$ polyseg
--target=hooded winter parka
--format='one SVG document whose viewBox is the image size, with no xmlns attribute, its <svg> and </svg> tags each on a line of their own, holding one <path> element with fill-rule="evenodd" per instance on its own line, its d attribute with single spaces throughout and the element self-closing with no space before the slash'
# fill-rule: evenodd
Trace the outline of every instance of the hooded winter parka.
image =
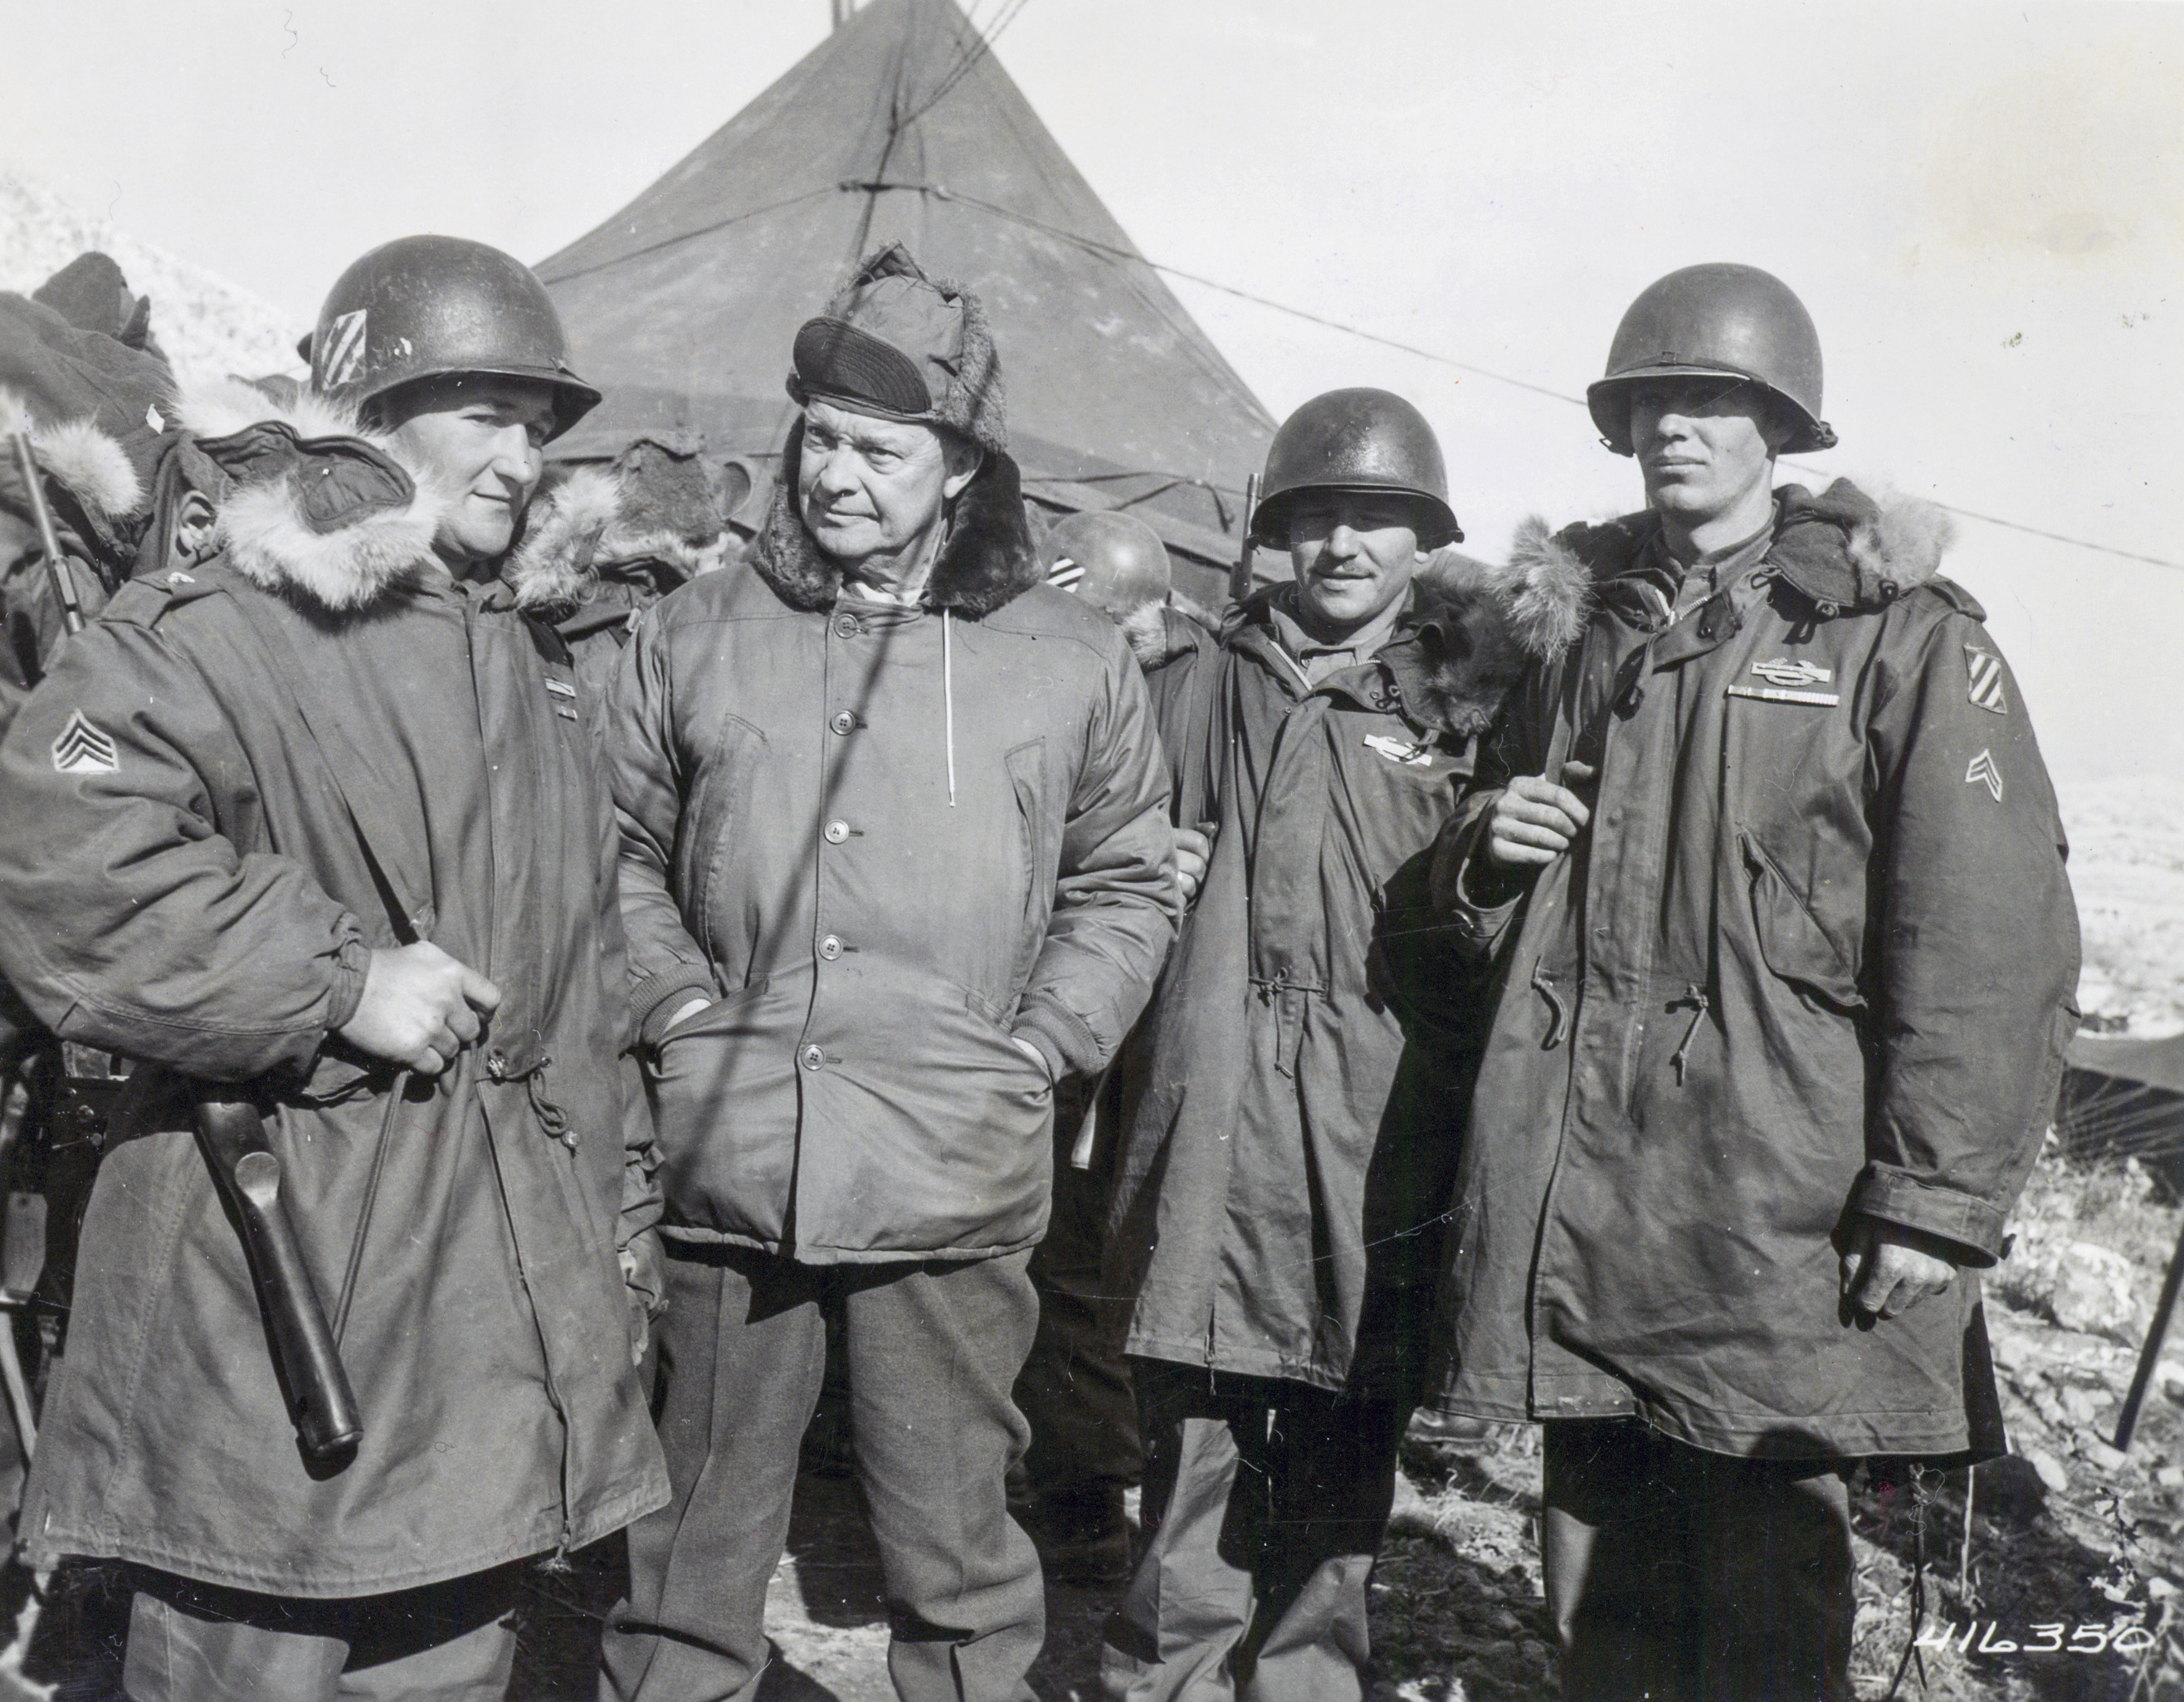
<svg viewBox="0 0 2184 1702">
<path fill-rule="evenodd" d="M 1209 868 L 1145 1028 L 1142 1080 L 1128 1110 L 1107 1256 L 1112 1292 L 1131 1301 L 1124 1348 L 1135 1356 L 1382 1397 L 1414 1390 L 1461 1128 L 1461 1092 L 1475 1047 L 1475 1006 L 1461 961 L 1435 935 L 1424 879 L 1432 848 L 1471 770 L 1471 744 L 1497 700 L 1464 635 L 1482 599 L 1420 585 L 1394 635 L 1376 656 L 1309 684 L 1277 634 L 1273 610 L 1289 587 L 1259 593 L 1194 666 L 1217 669 L 1208 739 L 1194 758 L 1219 826 Z"/>
<path fill-rule="evenodd" d="M 1968 593 L 1935 574 L 1947 522 L 1919 504 L 1883 511 L 1841 483 L 1819 498 L 1786 487 L 1771 539 L 1702 605 L 1666 626 L 1625 594 L 1659 544 L 1652 516 L 1520 538 L 1520 596 L 1568 641 L 1531 670 L 1483 754 L 1477 784 L 1440 866 L 1452 916 L 1479 952 L 1501 955 L 1507 979 L 1472 1105 L 1441 1312 L 1440 1406 L 1498 1420 L 1635 1414 L 1676 1440 L 1726 1454 L 1786 1457 L 1986 1454 L 1999 1443 L 1975 1270 L 2001 1253 L 2004 1222 L 2040 1145 L 2072 1028 L 2079 941 L 2054 800 L 2018 689 Z M 1493 799 L 1509 775 L 1558 774 L 1573 758 L 1599 769 L 1588 829 L 1519 896 L 1497 886 L 1483 845 Z M 1943 1236 L 1969 1267 L 1950 1289 L 1887 1322 L 1855 1323 L 1841 1296 L 1839 1256 L 1862 1218 Z"/>
<path fill-rule="evenodd" d="M 695 579 L 643 617 L 615 686 L 609 761 L 623 836 L 622 890 L 667 1200 L 665 1236 L 750 1247 L 813 1264 L 993 1256 L 1030 1246 L 1044 1231 L 1050 1190 L 1051 1080 L 1104 1069 L 1139 1012 L 1173 936 L 1174 901 L 1167 785 L 1144 684 L 1121 634 L 1096 611 L 1039 583 L 1012 462 L 994 452 L 964 492 L 920 608 L 856 598 L 794 512 L 800 433 L 791 432 L 773 510 L 745 566 Z M 708 1007 L 671 1028 L 669 1018 L 694 996 Z"/>
<path fill-rule="evenodd" d="M 223 399 L 192 406 L 194 429 L 254 451 L 220 505 L 221 555 L 125 586 L 95 626 L 66 643 L 0 751 L 0 968 L 58 1035 L 142 1059 L 104 1155 L 84 1227 L 68 1352 L 47 1404 L 23 1525 L 37 1565 L 66 1554 L 122 1559 L 217 1584 L 292 1597 L 346 1598 L 418 1586 L 604 1536 L 665 1501 L 666 1480 L 635 1375 L 617 1249 L 645 1214 L 625 1174 L 644 1137 L 616 1062 L 627 1034 L 611 818 L 597 760 L 596 716 L 551 636 L 515 610 L 507 587 L 460 587 L 421 572 L 437 519 L 435 501 L 324 410 L 278 425 Z M 346 1264 L 394 1071 L 331 1036 L 356 1008 L 370 951 L 425 938 L 493 979 L 504 995 L 483 1040 L 401 1103 L 341 1354 L 361 1406 L 362 1443 L 337 1469 L 307 1468 L 290 1426 L 240 1242 L 192 1136 L 184 1076 L 254 1083 L 315 1286 L 330 1314 Z"/>
</svg>

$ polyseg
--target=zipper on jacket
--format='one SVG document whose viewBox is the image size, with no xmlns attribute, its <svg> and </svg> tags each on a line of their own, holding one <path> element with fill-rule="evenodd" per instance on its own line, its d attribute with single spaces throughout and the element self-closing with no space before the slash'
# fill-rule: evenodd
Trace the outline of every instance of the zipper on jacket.
<svg viewBox="0 0 2184 1702">
<path fill-rule="evenodd" d="M 1696 984 L 1687 984 L 1686 996 L 1670 1002 L 1670 1009 L 1689 1003 L 1693 1010 L 1691 1021 L 1670 1060 L 1679 1086 L 1685 1082 L 1690 1050 L 1696 1034 L 1710 1007 L 1708 997 L 1704 990 Z"/>
</svg>

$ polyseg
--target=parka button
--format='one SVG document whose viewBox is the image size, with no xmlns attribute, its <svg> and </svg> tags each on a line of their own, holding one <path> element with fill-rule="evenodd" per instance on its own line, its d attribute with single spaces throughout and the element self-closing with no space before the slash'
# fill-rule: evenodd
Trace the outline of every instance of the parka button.
<svg viewBox="0 0 2184 1702">
<path fill-rule="evenodd" d="M 829 935 L 820 942 L 819 951 L 822 957 L 830 961 L 837 959 L 842 955 L 844 949 L 842 943 L 838 937 Z"/>
<path fill-rule="evenodd" d="M 485 1060 L 487 1071 L 490 1078 L 496 1081 L 501 1080 L 506 1074 L 507 1063 L 505 1054 L 496 1047 L 488 1052 Z"/>
<path fill-rule="evenodd" d="M 844 639 L 856 637 L 861 630 L 860 623 L 855 617 L 848 614 L 842 614 L 838 617 L 834 623 L 835 636 Z"/>
<path fill-rule="evenodd" d="M 829 724 L 833 732 L 838 735 L 846 735 L 854 731 L 857 724 L 856 717 L 853 712 L 845 710 L 838 712 L 831 717 Z"/>
<path fill-rule="evenodd" d="M 1823 618 L 1831 619 L 1838 616 L 1841 611 L 1838 605 L 1831 601 L 1821 601 L 1817 605 L 1817 613 Z"/>
<path fill-rule="evenodd" d="M 827 823 L 823 830 L 823 836 L 828 843 L 838 845 L 844 842 L 850 834 L 849 824 L 844 820 L 838 818 Z"/>
<path fill-rule="evenodd" d="M 800 1055 L 800 1062 L 806 1070 L 816 1071 L 822 1068 L 826 1061 L 826 1056 L 822 1047 L 813 1043 L 803 1048 Z"/>
</svg>

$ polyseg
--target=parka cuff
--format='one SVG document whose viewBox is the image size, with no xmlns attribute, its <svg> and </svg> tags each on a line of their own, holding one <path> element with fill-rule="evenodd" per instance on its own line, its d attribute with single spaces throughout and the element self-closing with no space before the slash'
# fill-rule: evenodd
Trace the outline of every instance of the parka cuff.
<svg viewBox="0 0 2184 1702">
<path fill-rule="evenodd" d="M 1051 1078 L 1057 1082 L 1069 1074 L 1095 1074 L 1108 1063 L 1095 1035 L 1073 1013 L 1044 1005 L 1020 1012 L 1011 1035 L 1035 1046 L 1047 1061 Z"/>
<path fill-rule="evenodd" d="M 1870 1163 L 1852 1193 L 1852 1209 L 1864 1215 L 1941 1237 L 1964 1247 L 1969 1255 L 1964 1263 L 1977 1267 L 1992 1266 L 2001 1256 L 2007 1214 L 1983 1198 L 1920 1180 L 1894 1165 Z"/>
<path fill-rule="evenodd" d="M 332 986 L 329 994 L 326 1026 L 328 1035 L 336 1034 L 353 1019 L 360 1004 L 372 957 L 371 948 L 362 938 L 354 936 L 344 940 L 337 951 Z"/>
<path fill-rule="evenodd" d="M 1529 887 L 1529 875 L 1501 869 L 1488 862 L 1485 845 L 1490 816 L 1482 812 L 1445 835 L 1436 850 L 1433 883 L 1435 907 L 1461 946 L 1475 956 L 1488 956 L 1494 951 Z"/>
<path fill-rule="evenodd" d="M 630 1003 L 638 1019 L 638 1038 L 644 1046 L 656 1046 L 666 1029 L 671 1026 L 676 1010 L 695 997 L 710 1002 L 717 996 L 710 973 L 700 964 L 677 964 L 639 983 L 632 991 Z"/>
</svg>

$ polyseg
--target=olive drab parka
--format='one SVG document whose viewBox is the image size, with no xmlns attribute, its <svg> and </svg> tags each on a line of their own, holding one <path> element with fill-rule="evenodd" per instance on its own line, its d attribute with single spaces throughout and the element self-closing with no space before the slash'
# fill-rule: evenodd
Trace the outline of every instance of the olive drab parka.
<svg viewBox="0 0 2184 1702">
<path fill-rule="evenodd" d="M 1109 1287 L 1127 1306 L 1125 1350 L 1148 1359 L 1390 1396 L 1415 1387 L 1481 1008 L 1464 963 L 1436 933 L 1425 878 L 1431 850 L 1470 770 L 1473 743 L 1520 665 L 1504 616 L 1479 585 L 1421 578 L 1394 635 L 1378 654 L 1310 684 L 1283 645 L 1274 613 L 1293 593 L 1276 587 L 1248 600 L 1192 666 L 1216 671 L 1208 734 L 1189 760 L 1199 773 L 1186 782 L 1219 822 L 1210 865 L 1139 1040 L 1108 1246 Z"/>
<path fill-rule="evenodd" d="M 610 773 L 623 835 L 622 895 L 660 1148 L 668 1238 L 742 1246 L 812 1264 L 994 1257 L 1035 1243 L 1048 1219 L 1054 1080 L 1104 1069 L 1139 1013 L 1173 937 L 1175 897 L 1167 779 L 1145 684 L 1121 633 L 1097 611 L 1039 583 L 1013 461 L 993 450 L 962 494 L 920 606 L 859 598 L 795 511 L 800 425 L 792 428 L 767 524 L 741 566 L 694 579 L 643 617 L 612 692 Z M 693 998 L 706 1008 L 670 1025 Z"/>
<path fill-rule="evenodd" d="M 0 969 L 58 1035 L 138 1058 L 84 1225 L 69 1351 L 46 1408 L 23 1526 L 37 1565 L 69 1554 L 131 1560 L 206 1582 L 292 1597 L 347 1597 L 418 1586 L 604 1536 L 666 1500 L 666 1476 L 631 1363 L 631 1324 L 616 1252 L 658 1208 L 644 1182 L 642 1109 L 627 1104 L 616 1059 L 628 1035 L 611 820 L 598 761 L 598 702 L 577 686 L 554 638 L 517 611 L 504 585 L 460 586 L 426 571 L 438 499 L 338 411 L 308 400 L 277 416 L 242 386 L 184 404 L 200 452 L 233 477 L 218 499 L 220 552 L 125 585 L 97 624 L 68 641 L 0 749 Z M 308 1466 L 294 1440 L 239 1240 L 192 1135 L 186 1077 L 254 1083 L 314 1282 L 330 1314 L 347 1262 L 394 1072 L 333 1037 L 356 1007 L 371 950 L 426 939 L 496 981 L 504 996 L 482 1040 L 400 1102 L 341 1353 L 361 1406 L 362 1443 L 334 1468 Z"/>
<path fill-rule="evenodd" d="M 2055 804 L 2019 690 L 1969 594 L 1936 573 L 1947 522 L 1922 504 L 1883 509 L 1842 483 L 1819 495 L 1782 488 L 1773 528 L 1681 619 L 1631 592 L 1662 556 L 1652 516 L 1520 538 L 1517 589 L 1566 639 L 1532 667 L 1483 751 L 1474 795 L 1446 842 L 1436 884 L 1470 946 L 1507 967 L 1461 1166 L 1440 1325 L 1439 1405 L 1496 1420 L 1635 1415 L 1677 1440 L 1722 1454 L 1795 1457 L 1985 1454 L 1999 1444 L 1976 1271 L 2002 1253 L 2004 1223 L 2041 1143 L 2072 1028 L 2079 942 Z M 1854 1320 L 1842 1296 L 1839 1255 L 1865 1218 L 1943 1236 L 1969 1267 L 1949 1290 L 1884 1323 Z M 1494 799 L 1512 774 L 1558 774 L 1573 760 L 1596 767 L 1588 828 L 1528 884 L 1490 869 L 1483 845 Z"/>
</svg>

